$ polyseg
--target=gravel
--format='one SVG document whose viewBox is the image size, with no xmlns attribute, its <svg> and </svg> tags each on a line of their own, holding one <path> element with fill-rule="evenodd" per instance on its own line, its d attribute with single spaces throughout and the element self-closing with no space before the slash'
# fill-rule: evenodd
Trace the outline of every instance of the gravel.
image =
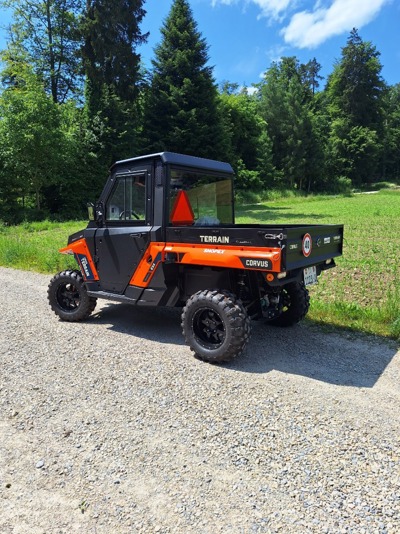
<svg viewBox="0 0 400 534">
<path fill-rule="evenodd" d="M 143 309 L 102 301 L 86 323 L 62 323 L 51 311 L 46 299 L 48 276 L 0 268 L 0 284 L 2 288 L 0 334 L 0 530 L 1 534 L 148 533 L 369 533 L 394 534 L 400 532 L 400 355 L 395 344 L 378 338 L 326 332 L 304 324 L 290 329 L 277 329 L 255 322 L 252 338 L 240 360 L 217 367 L 194 359 L 181 336 L 179 310 Z"/>
</svg>

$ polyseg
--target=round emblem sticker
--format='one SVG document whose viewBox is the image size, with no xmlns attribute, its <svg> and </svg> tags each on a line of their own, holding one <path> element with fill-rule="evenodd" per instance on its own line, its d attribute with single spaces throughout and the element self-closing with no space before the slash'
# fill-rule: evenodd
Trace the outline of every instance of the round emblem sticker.
<svg viewBox="0 0 400 534">
<path fill-rule="evenodd" d="M 311 234 L 306 233 L 303 238 L 302 245 L 302 250 L 303 254 L 305 257 L 309 257 L 311 253 L 312 249 L 312 239 L 310 235 Z"/>
</svg>

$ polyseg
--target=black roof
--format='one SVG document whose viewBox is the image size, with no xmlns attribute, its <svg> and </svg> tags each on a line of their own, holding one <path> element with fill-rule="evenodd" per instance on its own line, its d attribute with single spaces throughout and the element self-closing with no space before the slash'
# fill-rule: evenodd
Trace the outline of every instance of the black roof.
<svg viewBox="0 0 400 534">
<path fill-rule="evenodd" d="M 164 164 L 173 164 L 188 167 L 198 168 L 213 171 L 233 174 L 233 170 L 230 164 L 218 161 L 196 157 L 170 152 L 162 152 L 153 154 L 130 158 L 125 160 L 117 161 L 112 167 L 122 164 L 132 163 L 149 160 L 153 160 L 159 157 Z"/>
</svg>

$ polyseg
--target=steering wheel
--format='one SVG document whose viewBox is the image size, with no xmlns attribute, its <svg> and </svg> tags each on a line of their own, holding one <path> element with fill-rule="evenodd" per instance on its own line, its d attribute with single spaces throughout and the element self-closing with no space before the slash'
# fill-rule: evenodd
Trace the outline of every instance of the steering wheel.
<svg viewBox="0 0 400 534">
<path fill-rule="evenodd" d="M 121 220 L 125 219 L 126 220 L 128 220 L 132 218 L 132 215 L 135 219 L 139 220 L 140 218 L 140 216 L 132 210 L 125 210 L 120 213 L 119 218 Z M 128 214 L 129 219 L 126 219 L 125 215 L 126 214 Z"/>
</svg>

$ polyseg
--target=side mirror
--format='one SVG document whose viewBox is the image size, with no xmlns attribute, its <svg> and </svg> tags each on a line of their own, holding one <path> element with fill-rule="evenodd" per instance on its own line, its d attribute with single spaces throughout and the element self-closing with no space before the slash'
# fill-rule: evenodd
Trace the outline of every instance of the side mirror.
<svg viewBox="0 0 400 534">
<path fill-rule="evenodd" d="M 97 202 L 95 208 L 95 220 L 98 226 L 103 226 L 104 222 L 104 204 L 101 202 Z"/>
<path fill-rule="evenodd" d="M 88 217 L 89 221 L 94 221 L 95 219 L 94 204 L 92 203 L 88 203 L 87 206 L 88 213 Z"/>
</svg>

